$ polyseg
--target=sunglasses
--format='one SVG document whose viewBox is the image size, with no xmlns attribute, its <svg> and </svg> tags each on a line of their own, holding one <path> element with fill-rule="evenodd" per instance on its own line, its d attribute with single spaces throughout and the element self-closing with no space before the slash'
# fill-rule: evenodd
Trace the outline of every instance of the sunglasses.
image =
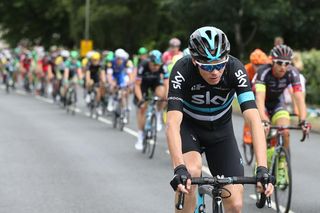
<svg viewBox="0 0 320 213">
<path fill-rule="evenodd" d="M 277 65 L 282 66 L 284 65 L 287 66 L 291 64 L 291 61 L 283 60 L 274 60 L 274 61 Z"/>
<path fill-rule="evenodd" d="M 214 70 L 218 70 L 218 71 L 224 68 L 227 62 L 229 57 L 228 56 L 225 60 L 215 64 L 203 64 L 197 61 L 195 61 L 198 66 L 203 70 L 209 72 L 213 72 Z"/>
</svg>

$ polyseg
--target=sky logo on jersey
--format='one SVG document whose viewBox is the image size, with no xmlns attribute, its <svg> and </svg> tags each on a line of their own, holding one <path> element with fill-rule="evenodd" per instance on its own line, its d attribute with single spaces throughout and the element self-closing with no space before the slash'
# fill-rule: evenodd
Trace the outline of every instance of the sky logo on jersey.
<svg viewBox="0 0 320 213">
<path fill-rule="evenodd" d="M 214 96 L 212 99 L 210 96 L 210 91 L 207 91 L 205 95 L 193 95 L 192 97 L 192 101 L 190 102 L 197 104 L 204 104 L 208 105 L 212 104 L 219 105 L 223 105 L 227 100 L 228 94 L 226 98 L 224 98 L 220 96 Z"/>
<path fill-rule="evenodd" d="M 176 76 L 173 78 L 175 79 L 170 81 L 173 83 L 173 88 L 176 89 L 181 89 L 181 83 L 185 81 L 185 79 L 179 71 L 178 71 Z"/>
<path fill-rule="evenodd" d="M 238 87 L 245 87 L 249 86 L 247 84 L 246 74 L 240 69 L 235 73 L 236 78 L 237 76 L 238 82 L 239 82 Z"/>
</svg>

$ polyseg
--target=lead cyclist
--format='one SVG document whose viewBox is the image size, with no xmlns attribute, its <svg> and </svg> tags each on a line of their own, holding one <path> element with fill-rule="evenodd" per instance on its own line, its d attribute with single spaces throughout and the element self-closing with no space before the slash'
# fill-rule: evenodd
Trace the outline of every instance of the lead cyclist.
<svg viewBox="0 0 320 213">
<path fill-rule="evenodd" d="M 270 197 L 273 191 L 272 178 L 267 169 L 266 147 L 264 131 L 246 71 L 242 63 L 236 58 L 230 55 L 230 44 L 224 32 L 212 26 L 199 28 L 191 34 L 188 47 L 192 56 L 185 56 L 176 63 L 171 73 L 169 83 L 167 126 L 166 132 L 168 145 L 174 170 L 174 176 L 170 183 L 175 192 L 182 192 L 186 194 L 184 210 L 178 212 L 193 213 L 196 205 L 195 186 L 191 186 L 190 177 L 201 177 L 202 160 L 201 155 L 204 149 L 210 171 L 213 176 L 219 175 L 230 176 L 244 176 L 244 170 L 243 163 L 233 131 L 231 102 L 236 93 L 244 117 L 251 127 L 254 147 L 257 163 L 257 173 L 258 187 L 262 190 L 261 183 L 267 186 L 265 194 Z M 241 212 L 243 200 L 243 185 L 228 185 L 224 187 L 232 193 L 231 197 L 223 200 L 226 212 Z M 186 176 L 188 180 L 185 187 L 182 181 L 182 176 Z"/>
</svg>

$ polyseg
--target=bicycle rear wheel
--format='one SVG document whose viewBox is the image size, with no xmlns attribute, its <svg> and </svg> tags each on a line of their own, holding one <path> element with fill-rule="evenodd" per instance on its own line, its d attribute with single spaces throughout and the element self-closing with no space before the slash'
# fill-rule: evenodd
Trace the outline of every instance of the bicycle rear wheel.
<svg viewBox="0 0 320 213">
<path fill-rule="evenodd" d="M 251 144 L 247 144 L 243 142 L 243 151 L 245 162 L 248 164 L 246 165 L 251 165 L 251 162 L 252 164 L 254 154 L 253 149 L 253 145 Z"/>
<path fill-rule="evenodd" d="M 118 115 L 117 115 L 116 111 L 114 111 L 112 116 L 113 116 L 112 120 L 113 128 L 117 128 L 118 119 Z"/>
<path fill-rule="evenodd" d="M 292 188 L 292 173 L 289 155 L 287 149 L 283 147 L 281 147 L 281 149 L 276 159 L 275 174 L 276 179 L 275 190 L 275 199 L 276 207 L 278 212 L 283 212 L 288 213 L 290 209 L 291 204 Z M 279 169 L 279 164 L 283 164 L 280 166 L 283 167 Z M 285 169 L 281 173 L 280 169 Z M 280 180 L 280 175 L 284 176 Z M 281 160 L 279 159 L 282 158 Z"/>
<path fill-rule="evenodd" d="M 120 115 L 119 120 L 119 127 L 120 131 L 123 131 L 124 129 L 125 124 L 123 120 L 125 118 L 121 117 L 124 115 Z"/>
<path fill-rule="evenodd" d="M 150 122 L 151 120 L 151 136 L 147 141 L 149 145 L 148 154 L 148 156 L 150 159 L 153 158 L 155 150 L 157 137 L 157 119 L 155 114 L 152 114 L 151 118 Z"/>
</svg>

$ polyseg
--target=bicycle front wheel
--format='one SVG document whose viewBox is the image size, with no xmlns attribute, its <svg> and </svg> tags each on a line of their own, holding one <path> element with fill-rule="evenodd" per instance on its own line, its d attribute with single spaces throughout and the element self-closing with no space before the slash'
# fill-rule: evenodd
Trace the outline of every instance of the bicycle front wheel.
<svg viewBox="0 0 320 213">
<path fill-rule="evenodd" d="M 71 95 L 71 105 L 72 115 L 75 115 L 76 111 L 77 96 L 77 94 L 75 90 L 76 89 L 73 89 Z"/>
<path fill-rule="evenodd" d="M 275 199 L 276 207 L 278 212 L 283 212 L 288 213 L 290 209 L 291 204 L 292 188 L 292 173 L 289 155 L 287 149 L 283 147 L 281 147 L 281 149 L 276 159 L 275 163 L 276 163 L 274 172 L 275 174 L 276 179 L 275 190 Z"/>
<path fill-rule="evenodd" d="M 149 147 L 148 152 L 149 150 L 148 155 L 150 159 L 153 158 L 155 150 L 157 137 L 157 119 L 155 114 L 154 113 L 151 117 L 151 136 L 148 140 Z"/>
</svg>

